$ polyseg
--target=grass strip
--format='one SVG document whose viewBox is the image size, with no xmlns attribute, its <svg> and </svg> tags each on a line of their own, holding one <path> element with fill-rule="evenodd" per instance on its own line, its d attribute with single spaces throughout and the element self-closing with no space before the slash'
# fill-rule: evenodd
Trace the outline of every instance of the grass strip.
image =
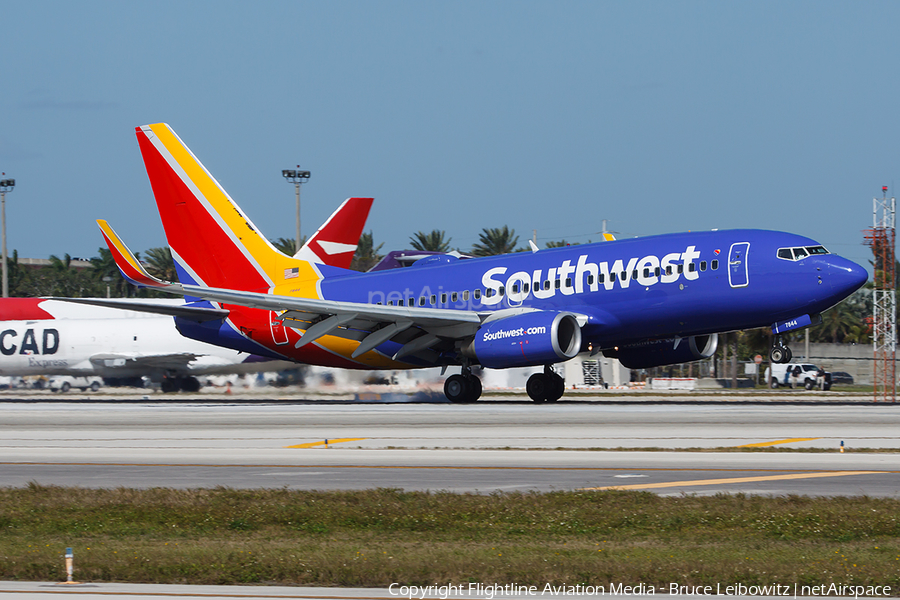
<svg viewBox="0 0 900 600">
<path fill-rule="evenodd" d="M 77 579 L 85 581 L 215 584 L 264 584 L 367 587 L 399 584 L 470 583 L 584 585 L 643 584 L 659 586 L 732 584 L 887 585 L 900 590 L 900 501 L 894 499 L 781 497 L 734 495 L 663 497 L 645 492 L 580 492 L 471 494 L 407 492 L 391 489 L 342 492 L 267 490 L 82 489 L 31 485 L 24 488 L 0 488 L 0 578 L 8 580 L 65 580 L 63 549 L 74 548 Z"/>
</svg>

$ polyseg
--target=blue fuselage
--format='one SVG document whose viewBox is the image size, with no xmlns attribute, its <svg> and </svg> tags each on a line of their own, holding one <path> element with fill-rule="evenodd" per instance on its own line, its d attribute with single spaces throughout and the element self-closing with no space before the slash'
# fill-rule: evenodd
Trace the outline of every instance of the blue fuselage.
<svg viewBox="0 0 900 600">
<path fill-rule="evenodd" d="M 814 240 L 793 234 L 760 230 L 726 230 L 720 231 L 680 233 L 527 252 L 359 275 L 322 267 L 321 293 L 325 299 L 347 301 L 462 310 L 495 311 L 521 307 L 543 310 L 576 312 L 590 317 L 582 329 L 584 343 L 603 348 L 653 338 L 695 335 L 760 327 L 803 315 L 820 313 L 846 297 L 866 282 L 867 272 L 857 264 L 824 251 Z M 820 248 L 820 253 L 798 258 L 779 258 L 779 249 Z"/>
</svg>

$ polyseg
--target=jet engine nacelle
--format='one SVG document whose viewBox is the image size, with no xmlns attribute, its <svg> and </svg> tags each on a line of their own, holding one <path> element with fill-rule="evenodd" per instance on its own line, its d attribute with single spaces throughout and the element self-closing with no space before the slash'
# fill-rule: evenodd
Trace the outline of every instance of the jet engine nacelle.
<svg viewBox="0 0 900 600">
<path fill-rule="evenodd" d="M 489 321 L 483 324 L 471 342 L 463 349 L 463 353 L 478 360 L 481 365 L 488 368 L 501 368 L 542 365 L 566 361 L 576 356 L 580 350 L 582 341 L 581 329 L 575 316 L 571 314 L 551 311 L 534 311 Z"/>
<path fill-rule="evenodd" d="M 707 358 L 713 355 L 717 348 L 718 334 L 707 335 L 684 338 L 657 340 L 652 340 L 639 344 L 621 347 L 616 350 L 604 350 L 604 356 L 619 359 L 623 366 L 632 369 L 648 368 L 664 365 L 683 363 Z"/>
</svg>

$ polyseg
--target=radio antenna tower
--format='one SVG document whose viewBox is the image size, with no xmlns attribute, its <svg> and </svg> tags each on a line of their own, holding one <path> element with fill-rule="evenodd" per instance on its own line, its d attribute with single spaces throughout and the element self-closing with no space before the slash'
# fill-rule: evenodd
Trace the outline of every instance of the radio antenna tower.
<svg viewBox="0 0 900 600">
<path fill-rule="evenodd" d="M 896 402 L 896 280 L 895 231 L 895 214 L 896 202 L 894 197 L 887 198 L 887 186 L 883 186 L 881 199 L 873 198 L 874 225 L 872 229 L 866 231 L 866 242 L 873 250 L 874 286 L 873 293 L 874 401 Z"/>
</svg>

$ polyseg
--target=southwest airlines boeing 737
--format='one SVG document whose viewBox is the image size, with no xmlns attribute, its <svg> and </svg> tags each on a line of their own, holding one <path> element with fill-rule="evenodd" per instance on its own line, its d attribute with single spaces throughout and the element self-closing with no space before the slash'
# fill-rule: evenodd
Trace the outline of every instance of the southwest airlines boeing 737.
<svg viewBox="0 0 900 600">
<path fill-rule="evenodd" d="M 429 257 L 408 268 L 362 274 L 289 256 L 276 250 L 166 123 L 137 127 L 136 133 L 169 244 L 178 269 L 179 284 L 150 277 L 106 221 L 97 221 L 123 275 L 133 283 L 185 296 L 188 301 L 174 316 L 179 331 L 187 337 L 263 356 L 312 364 L 361 369 L 399 369 L 457 365 L 462 370 L 446 379 L 443 391 L 452 402 L 470 402 L 480 397 L 481 383 L 470 371 L 473 364 L 488 368 L 543 367 L 528 379 L 526 390 L 534 401 L 555 401 L 562 396 L 565 385 L 552 366 L 587 350 L 617 358 L 628 368 L 643 368 L 707 358 L 716 350 L 718 333 L 771 325 L 775 338 L 770 357 L 775 362 L 788 362 L 792 355 L 781 334 L 817 323 L 821 312 L 841 301 L 867 281 L 865 269 L 832 253 L 812 239 L 793 234 L 759 230 L 728 230 L 662 235 L 467 260 L 446 256 Z"/>
</svg>

